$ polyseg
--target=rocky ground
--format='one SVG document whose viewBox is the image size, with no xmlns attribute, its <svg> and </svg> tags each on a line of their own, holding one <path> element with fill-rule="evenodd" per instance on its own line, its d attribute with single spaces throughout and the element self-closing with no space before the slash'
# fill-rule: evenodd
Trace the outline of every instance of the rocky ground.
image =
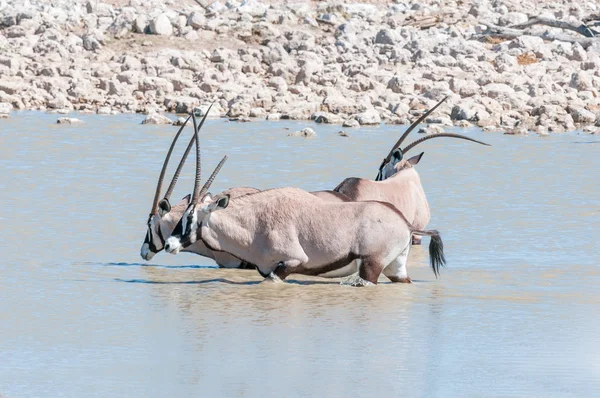
<svg viewBox="0 0 600 398">
<path fill-rule="evenodd" d="M 531 27 L 528 34 L 512 38 L 483 36 L 487 24 L 505 27 L 524 23 L 532 16 L 541 16 L 577 25 L 600 12 L 600 6 L 593 2 L 509 0 L 485 1 L 449 0 L 383 1 L 349 4 L 339 1 L 320 2 L 196 1 L 119 0 L 95 1 L 71 0 L 44 1 L 22 0 L 0 0 L 0 116 L 8 117 L 12 109 L 37 109 L 66 113 L 75 110 L 107 114 L 123 112 L 154 113 L 164 111 L 183 113 L 216 102 L 210 115 L 233 118 L 302 119 L 353 126 L 387 123 L 406 124 L 446 95 L 451 96 L 428 121 L 433 131 L 444 125 L 474 126 L 516 134 L 570 131 L 579 128 L 595 133 L 600 113 L 600 38 L 585 39 L 578 33 L 540 25 Z M 562 34 L 569 41 L 545 40 L 535 34 Z"/>
</svg>

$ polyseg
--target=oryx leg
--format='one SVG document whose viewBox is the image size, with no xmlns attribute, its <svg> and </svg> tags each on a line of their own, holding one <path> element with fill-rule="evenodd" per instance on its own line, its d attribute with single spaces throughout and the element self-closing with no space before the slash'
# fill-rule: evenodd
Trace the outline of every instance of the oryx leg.
<svg viewBox="0 0 600 398">
<path fill-rule="evenodd" d="M 359 276 L 362 280 L 377 284 L 378 279 L 384 267 L 384 265 L 380 259 L 374 258 L 364 258 L 358 262 L 360 262 L 359 269 Z"/>
<path fill-rule="evenodd" d="M 422 236 L 413 235 L 412 238 L 412 245 L 421 245 Z"/>
<path fill-rule="evenodd" d="M 286 280 L 284 279 L 292 273 L 295 268 L 302 264 L 296 260 L 290 261 L 282 261 L 278 264 L 276 269 L 271 274 L 275 276 L 281 280 Z"/>
<path fill-rule="evenodd" d="M 383 270 L 384 275 L 394 283 L 413 283 L 407 273 L 406 265 L 410 249 L 410 245 L 408 245 L 399 256 L 394 259 L 390 264 L 386 266 Z"/>
</svg>

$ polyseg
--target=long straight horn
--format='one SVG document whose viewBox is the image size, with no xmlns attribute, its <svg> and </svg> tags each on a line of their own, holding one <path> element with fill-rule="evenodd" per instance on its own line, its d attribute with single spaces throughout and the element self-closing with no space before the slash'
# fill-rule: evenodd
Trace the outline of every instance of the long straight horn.
<svg viewBox="0 0 600 398">
<path fill-rule="evenodd" d="M 384 164 L 390 161 L 392 154 L 397 147 L 398 149 L 400 145 L 406 138 L 417 126 L 419 124 L 437 108 L 450 97 L 446 96 L 439 102 L 420 117 L 413 123 L 409 127 L 398 140 L 385 159 Z"/>
<path fill-rule="evenodd" d="M 463 135 L 452 133 L 439 133 L 437 134 L 429 135 L 421 138 L 413 142 L 404 148 L 402 149 L 402 153 L 406 153 L 417 145 L 427 140 L 435 138 L 448 137 L 463 139 L 487 146 L 492 146 L 484 142 L 480 141 L 474 139 Z"/>
<path fill-rule="evenodd" d="M 209 178 L 205 183 L 199 195 L 198 194 L 198 199 L 202 198 L 205 193 L 207 192 L 217 175 L 224 164 L 228 158 L 226 154 L 219 163 Z"/>
<path fill-rule="evenodd" d="M 169 199 L 176 184 L 184 164 L 194 143 L 196 139 L 196 134 L 194 133 L 184 153 L 176 170 L 172 180 L 165 194 L 164 198 L 168 200 Z M 200 131 L 203 125 L 205 120 L 208 113 L 207 111 L 200 123 L 198 127 L 198 131 Z"/>
<path fill-rule="evenodd" d="M 159 177 L 150 215 L 151 217 L 157 212 L 160 192 L 164 178 L 164 177 L 169 160 L 175 145 L 179 137 L 185 126 L 189 120 L 189 116 L 180 128 L 175 136 L 164 161 L 162 169 Z"/>
<path fill-rule="evenodd" d="M 194 114 L 192 111 L 192 116 L 194 123 L 194 134 L 196 138 L 196 172 L 195 179 L 194 188 L 192 196 L 192 203 L 197 203 L 198 190 L 200 185 L 201 177 L 201 163 L 200 150 L 199 139 L 198 135 L 199 131 Z M 202 120 L 202 124 L 203 124 L 213 104 L 211 104 L 207 110 Z"/>
</svg>

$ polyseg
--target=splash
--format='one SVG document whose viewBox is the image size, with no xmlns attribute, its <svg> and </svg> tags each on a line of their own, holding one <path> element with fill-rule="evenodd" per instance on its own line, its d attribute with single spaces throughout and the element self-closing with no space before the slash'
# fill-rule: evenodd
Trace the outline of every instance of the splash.
<svg viewBox="0 0 600 398">
<path fill-rule="evenodd" d="M 360 287 L 374 285 L 374 284 L 360 277 L 358 273 L 354 274 L 342 279 L 340 282 L 341 285 L 351 286 L 356 287 Z"/>
</svg>

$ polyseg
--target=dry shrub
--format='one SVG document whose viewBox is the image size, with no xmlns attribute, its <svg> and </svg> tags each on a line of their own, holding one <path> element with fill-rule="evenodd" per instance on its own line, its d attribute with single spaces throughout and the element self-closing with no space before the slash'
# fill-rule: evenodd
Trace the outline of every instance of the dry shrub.
<svg viewBox="0 0 600 398">
<path fill-rule="evenodd" d="M 538 60 L 536 56 L 530 53 L 525 53 L 517 56 L 517 61 L 519 65 L 527 65 L 532 64 L 538 62 Z"/>
</svg>

